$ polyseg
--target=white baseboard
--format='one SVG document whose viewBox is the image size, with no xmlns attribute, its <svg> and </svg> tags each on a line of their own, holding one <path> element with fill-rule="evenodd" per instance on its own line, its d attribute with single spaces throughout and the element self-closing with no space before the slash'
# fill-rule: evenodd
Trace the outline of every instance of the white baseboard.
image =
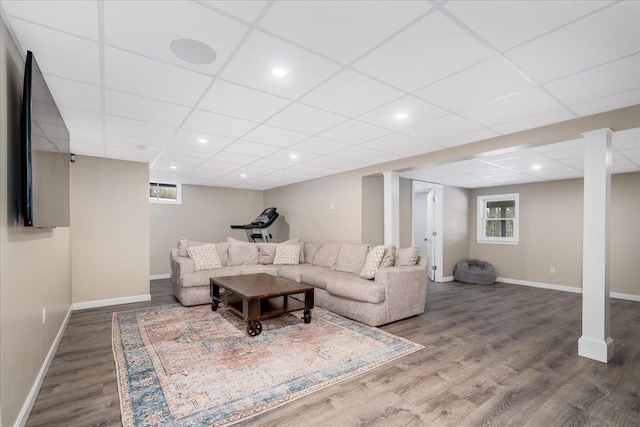
<svg viewBox="0 0 640 427">
<path fill-rule="evenodd" d="M 171 274 L 159 274 L 155 275 L 150 275 L 150 280 L 168 279 L 171 278 Z"/>
<path fill-rule="evenodd" d="M 454 281 L 454 277 L 452 276 L 447 276 L 442 278 L 442 282 L 450 282 Z"/>
<path fill-rule="evenodd" d="M 513 279 L 498 277 L 496 281 L 499 282 L 518 285 L 534 287 L 548 289 L 561 291 L 575 293 L 582 293 L 582 288 L 552 284 Z M 627 294 L 614 292 L 610 292 L 610 298 L 640 302 L 640 295 Z"/>
<path fill-rule="evenodd" d="M 140 295 L 134 296 L 100 300 L 73 303 L 73 311 L 77 310 L 93 308 L 115 305 L 149 301 L 151 300 L 150 294 Z"/>
<path fill-rule="evenodd" d="M 23 427 L 26 423 L 35 403 L 41 387 L 49 367 L 54 357 L 61 339 L 68 323 L 73 307 L 70 306 L 64 319 L 43 363 L 26 400 L 22 407 L 14 425 L 16 427 Z"/>
</svg>

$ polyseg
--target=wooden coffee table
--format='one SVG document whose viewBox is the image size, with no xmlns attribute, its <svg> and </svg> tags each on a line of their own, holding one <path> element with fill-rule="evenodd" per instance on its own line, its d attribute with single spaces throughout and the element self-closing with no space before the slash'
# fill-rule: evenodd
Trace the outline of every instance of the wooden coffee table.
<svg viewBox="0 0 640 427">
<path fill-rule="evenodd" d="M 263 273 L 253 274 L 210 278 L 210 294 L 212 298 L 212 310 L 216 312 L 221 304 L 248 322 L 247 333 L 251 336 L 258 336 L 262 331 L 262 326 L 259 320 L 277 316 L 293 311 L 304 310 L 304 323 L 311 323 L 311 310 L 314 306 L 314 288 L 306 284 L 302 284 L 282 278 Z M 304 302 L 289 297 L 290 295 L 304 293 Z M 221 289 L 226 290 L 221 293 Z"/>
</svg>

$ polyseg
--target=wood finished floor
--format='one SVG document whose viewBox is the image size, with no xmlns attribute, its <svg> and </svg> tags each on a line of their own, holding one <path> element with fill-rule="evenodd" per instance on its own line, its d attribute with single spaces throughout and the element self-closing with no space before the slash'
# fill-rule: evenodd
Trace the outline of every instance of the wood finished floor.
<svg viewBox="0 0 640 427">
<path fill-rule="evenodd" d="M 347 381 L 329 387 L 240 424 L 250 426 L 523 426 L 640 426 L 640 303 L 611 299 L 612 334 L 615 344 L 615 357 L 608 365 L 577 356 L 577 341 L 581 332 L 581 296 L 576 294 L 510 285 L 474 286 L 453 283 L 429 284 L 425 314 L 384 326 L 384 330 L 422 344 L 425 349 Z M 151 282 L 151 302 L 77 311 L 73 313 L 26 426 L 120 426 L 120 409 L 111 343 L 112 312 L 175 302 L 168 279 Z"/>
</svg>

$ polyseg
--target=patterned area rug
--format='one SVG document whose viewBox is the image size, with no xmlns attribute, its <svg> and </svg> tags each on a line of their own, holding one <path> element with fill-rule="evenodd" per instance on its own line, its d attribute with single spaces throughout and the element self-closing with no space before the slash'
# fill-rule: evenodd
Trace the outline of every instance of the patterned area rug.
<svg viewBox="0 0 640 427">
<path fill-rule="evenodd" d="M 264 321 L 262 335 L 250 338 L 246 333 L 246 322 L 223 309 L 213 312 L 209 306 L 187 307 L 176 304 L 151 308 L 114 313 L 112 337 L 121 402 L 122 422 L 124 426 L 222 426 L 243 420 L 421 349 L 420 345 L 317 308 L 313 310 L 311 324 L 304 324 L 299 312 Z"/>
</svg>

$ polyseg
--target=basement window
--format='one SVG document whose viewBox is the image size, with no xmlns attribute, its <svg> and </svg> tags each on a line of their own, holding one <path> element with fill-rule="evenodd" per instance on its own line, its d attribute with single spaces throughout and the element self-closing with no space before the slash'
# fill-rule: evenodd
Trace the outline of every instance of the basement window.
<svg viewBox="0 0 640 427">
<path fill-rule="evenodd" d="M 478 196 L 477 201 L 477 243 L 503 244 L 508 244 L 517 245 L 519 242 L 519 193 L 507 194 Z"/>
<path fill-rule="evenodd" d="M 181 204 L 181 184 L 171 184 L 155 182 L 151 182 L 149 189 L 149 199 L 151 203 Z"/>
</svg>

